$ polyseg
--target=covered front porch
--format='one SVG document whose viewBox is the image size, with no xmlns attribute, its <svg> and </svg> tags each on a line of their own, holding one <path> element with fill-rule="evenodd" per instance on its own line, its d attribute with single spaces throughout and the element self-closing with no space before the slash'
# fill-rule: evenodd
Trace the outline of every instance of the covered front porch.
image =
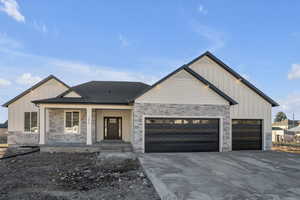
<svg viewBox="0 0 300 200">
<path fill-rule="evenodd" d="M 67 146 L 72 147 L 94 146 L 98 148 L 100 143 L 102 146 L 111 142 L 116 143 L 131 143 L 132 135 L 132 128 L 133 124 L 132 117 L 132 105 L 95 105 L 73 104 L 39 104 L 40 128 L 40 135 L 39 144 L 45 146 L 51 147 Z"/>
</svg>

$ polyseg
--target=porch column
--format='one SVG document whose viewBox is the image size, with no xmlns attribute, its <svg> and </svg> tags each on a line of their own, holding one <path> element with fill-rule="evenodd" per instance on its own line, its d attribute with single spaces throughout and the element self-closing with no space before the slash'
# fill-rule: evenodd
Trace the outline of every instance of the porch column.
<svg viewBox="0 0 300 200">
<path fill-rule="evenodd" d="M 46 107 L 40 106 L 39 111 L 39 125 L 40 123 L 39 131 L 40 135 L 39 142 L 40 145 L 44 145 L 45 143 L 45 126 L 46 128 L 45 123 L 45 108 Z"/>
<path fill-rule="evenodd" d="M 87 109 L 87 139 L 86 141 L 87 145 L 92 145 L 92 109 L 93 108 L 89 107 Z"/>
</svg>

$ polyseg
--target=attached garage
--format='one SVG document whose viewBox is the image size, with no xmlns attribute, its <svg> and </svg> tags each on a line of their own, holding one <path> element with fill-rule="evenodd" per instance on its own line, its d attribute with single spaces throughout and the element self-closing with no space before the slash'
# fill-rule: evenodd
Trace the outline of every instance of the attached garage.
<svg viewBox="0 0 300 200">
<path fill-rule="evenodd" d="M 206 52 L 185 65 L 183 65 L 155 83 L 141 94 L 134 99 L 133 114 L 133 144 L 136 151 L 145 152 L 190 152 L 213 151 L 220 151 L 224 152 L 234 150 L 270 150 L 272 146 L 271 137 L 271 131 L 272 107 L 278 106 L 278 104 L 220 60 L 210 53 Z M 199 122 L 192 118 L 198 118 Z M 213 119 L 202 119 L 204 118 L 215 118 Z"/>
<path fill-rule="evenodd" d="M 247 120 L 243 119 L 234 119 L 236 120 L 232 120 L 232 150 L 262 150 L 262 120 L 257 119 L 251 119 Z"/>
<path fill-rule="evenodd" d="M 145 152 L 202 152 L 219 151 L 219 119 L 190 118 L 145 118 Z"/>
</svg>

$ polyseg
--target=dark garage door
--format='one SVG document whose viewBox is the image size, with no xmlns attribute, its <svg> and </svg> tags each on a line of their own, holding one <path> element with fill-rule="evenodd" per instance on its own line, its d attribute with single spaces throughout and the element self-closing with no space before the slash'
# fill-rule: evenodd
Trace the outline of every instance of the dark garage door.
<svg viewBox="0 0 300 200">
<path fill-rule="evenodd" d="M 219 151 L 219 119 L 200 119 L 192 118 L 194 119 L 186 118 L 146 118 L 145 123 L 145 152 L 189 152 L 212 151 Z"/>
<path fill-rule="evenodd" d="M 262 148 L 262 120 L 232 120 L 232 149 L 235 150 L 261 150 Z"/>
</svg>

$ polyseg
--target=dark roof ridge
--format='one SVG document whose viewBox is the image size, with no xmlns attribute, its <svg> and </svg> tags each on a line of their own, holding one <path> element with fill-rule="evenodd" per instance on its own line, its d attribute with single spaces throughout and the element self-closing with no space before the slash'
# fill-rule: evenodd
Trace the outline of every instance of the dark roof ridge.
<svg viewBox="0 0 300 200">
<path fill-rule="evenodd" d="M 93 82 L 112 82 L 123 83 L 121 82 L 130 83 L 140 83 L 148 85 L 146 83 L 139 81 L 116 81 L 102 80 L 91 80 L 93 81 L 89 81 L 81 84 L 83 84 Z"/>
</svg>

